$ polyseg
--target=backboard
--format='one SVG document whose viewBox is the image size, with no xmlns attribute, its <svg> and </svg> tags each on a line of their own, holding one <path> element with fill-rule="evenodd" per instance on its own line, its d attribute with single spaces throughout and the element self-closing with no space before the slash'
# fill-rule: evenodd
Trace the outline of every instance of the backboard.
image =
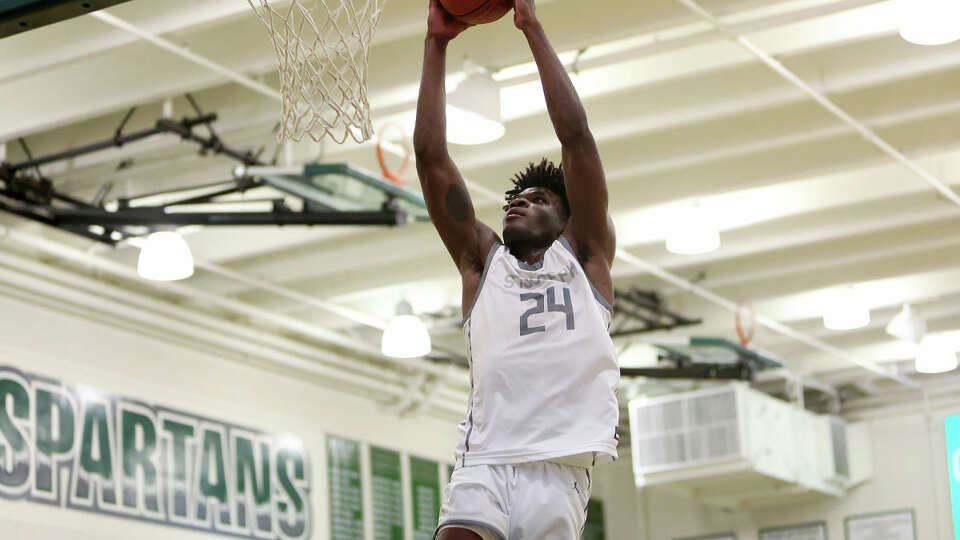
<svg viewBox="0 0 960 540">
<path fill-rule="evenodd" d="M 343 211 L 377 208 L 388 201 L 392 201 L 411 218 L 421 221 L 429 221 L 425 202 L 421 194 L 406 187 L 401 187 L 386 179 L 383 175 L 369 171 L 348 163 L 309 163 L 302 166 L 286 167 L 274 167 L 238 166 L 234 171 L 235 177 L 250 176 L 261 178 L 273 188 L 299 197 L 321 207 Z"/>
<path fill-rule="evenodd" d="M 715 337 L 696 337 L 682 338 L 674 340 L 663 339 L 654 341 L 653 345 L 659 348 L 670 358 L 681 358 L 694 363 L 727 364 L 734 364 L 745 362 L 752 364 L 759 369 L 776 368 L 783 367 L 783 362 L 775 357 L 770 353 L 754 348 L 750 348 L 723 338 Z"/>
<path fill-rule="evenodd" d="M 625 376 L 636 376 L 660 378 L 738 380 L 751 380 L 758 370 L 784 368 L 784 362 L 769 353 L 755 348 L 750 348 L 720 337 L 662 337 L 648 342 L 658 350 L 659 360 L 655 366 L 643 367 L 621 367 L 621 374 Z"/>
<path fill-rule="evenodd" d="M 5 0 L 0 3 L 0 38 L 6 37 L 79 16 L 128 1 L 128 0 Z"/>
</svg>

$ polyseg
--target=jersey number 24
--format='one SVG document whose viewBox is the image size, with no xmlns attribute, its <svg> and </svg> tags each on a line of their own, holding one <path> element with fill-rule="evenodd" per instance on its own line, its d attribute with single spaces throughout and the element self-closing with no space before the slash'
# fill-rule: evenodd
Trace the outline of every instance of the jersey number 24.
<svg viewBox="0 0 960 540">
<path fill-rule="evenodd" d="M 570 288 L 562 287 L 563 303 L 557 303 L 556 297 L 558 287 L 550 287 L 546 292 L 546 297 L 540 293 L 521 293 L 520 300 L 524 302 L 534 301 L 535 305 L 522 314 L 520 320 L 520 335 L 523 336 L 546 331 L 545 325 L 530 326 L 530 317 L 536 315 L 544 313 L 544 311 L 561 313 L 565 314 L 566 320 L 566 330 L 575 330 L 575 323 Z"/>
</svg>

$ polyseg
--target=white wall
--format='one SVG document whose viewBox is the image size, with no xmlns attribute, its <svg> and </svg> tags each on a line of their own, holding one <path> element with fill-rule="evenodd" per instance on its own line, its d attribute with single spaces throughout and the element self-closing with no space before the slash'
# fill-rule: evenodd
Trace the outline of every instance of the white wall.
<svg viewBox="0 0 960 540">
<path fill-rule="evenodd" d="M 662 540 L 724 532 L 736 532 L 738 540 L 756 540 L 760 528 L 826 520 L 829 539 L 844 539 L 844 518 L 852 515 L 910 508 L 914 509 L 917 525 L 918 540 L 951 540 L 955 538 L 951 523 L 946 451 L 943 432 L 943 419 L 951 414 L 960 414 L 960 410 L 944 410 L 889 417 L 868 421 L 871 439 L 874 474 L 870 481 L 853 489 L 841 499 L 756 509 L 727 510 L 704 506 L 691 497 L 658 486 L 637 490 L 632 483 L 632 465 L 626 460 L 597 472 L 598 493 L 604 500 L 609 538 L 615 540 L 637 539 Z"/>
<path fill-rule="evenodd" d="M 291 433 L 301 438 L 312 462 L 313 539 L 327 538 L 329 529 L 326 472 L 325 436 L 329 433 L 408 452 L 445 463 L 451 461 L 458 434 L 454 422 L 423 417 L 401 418 L 383 412 L 373 401 L 221 358 L 166 341 L 138 335 L 90 320 L 81 313 L 68 313 L 36 301 L 0 296 L 0 365 L 8 365 L 27 372 L 51 377 L 69 384 L 85 384 L 112 394 L 116 394 L 274 433 Z M 216 536 L 181 529 L 72 510 L 61 509 L 31 502 L 0 499 L 0 536 L 3 540 L 72 539 L 127 539 L 210 538 Z"/>
<path fill-rule="evenodd" d="M 74 384 L 85 384 L 109 392 L 271 432 L 295 434 L 302 438 L 312 462 L 313 539 L 329 537 L 325 436 L 330 433 L 403 451 L 448 463 L 458 436 L 454 422 L 423 417 L 402 419 L 382 411 L 374 402 L 289 376 L 273 373 L 163 339 L 137 334 L 97 321 L 82 310 L 7 291 L 0 296 L 0 364 Z M 920 540 L 953 540 L 942 425 L 944 416 L 960 410 L 945 410 L 870 420 L 875 474 L 870 482 L 851 491 L 843 500 L 757 510 L 728 511 L 705 507 L 691 498 L 652 488 L 640 493 L 635 487 L 629 459 L 596 470 L 594 495 L 604 501 L 607 539 L 661 540 L 734 530 L 740 540 L 754 540 L 760 527 L 827 520 L 830 539 L 843 539 L 843 519 L 849 515 L 904 508 L 915 509 Z M 80 511 L 59 509 L 31 502 L 0 499 L 0 536 L 3 540 L 38 539 L 122 539 L 212 538 L 206 534 Z"/>
</svg>

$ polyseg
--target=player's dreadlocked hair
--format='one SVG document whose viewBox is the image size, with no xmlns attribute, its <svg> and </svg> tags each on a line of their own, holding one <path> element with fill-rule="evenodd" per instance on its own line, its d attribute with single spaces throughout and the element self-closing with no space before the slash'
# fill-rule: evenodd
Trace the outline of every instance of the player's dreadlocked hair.
<svg viewBox="0 0 960 540">
<path fill-rule="evenodd" d="M 525 170 L 517 174 L 512 178 L 513 188 L 505 192 L 507 204 L 503 208 L 506 212 L 510 204 L 523 191 L 532 187 L 541 187 L 551 190 L 561 199 L 566 216 L 570 216 L 570 209 L 564 182 L 564 174 L 561 166 L 557 166 L 544 157 L 539 164 L 530 163 Z"/>
</svg>

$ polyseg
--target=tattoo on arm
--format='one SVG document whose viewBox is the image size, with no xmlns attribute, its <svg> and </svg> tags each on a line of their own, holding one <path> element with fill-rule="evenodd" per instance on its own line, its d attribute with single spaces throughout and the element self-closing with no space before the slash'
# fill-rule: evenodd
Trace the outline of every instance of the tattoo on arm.
<svg viewBox="0 0 960 540">
<path fill-rule="evenodd" d="M 458 184 L 453 184 L 449 186 L 445 200 L 445 208 L 449 215 L 453 217 L 456 221 L 461 222 L 465 221 L 469 218 L 470 203 L 468 195 L 463 187 Z"/>
</svg>

